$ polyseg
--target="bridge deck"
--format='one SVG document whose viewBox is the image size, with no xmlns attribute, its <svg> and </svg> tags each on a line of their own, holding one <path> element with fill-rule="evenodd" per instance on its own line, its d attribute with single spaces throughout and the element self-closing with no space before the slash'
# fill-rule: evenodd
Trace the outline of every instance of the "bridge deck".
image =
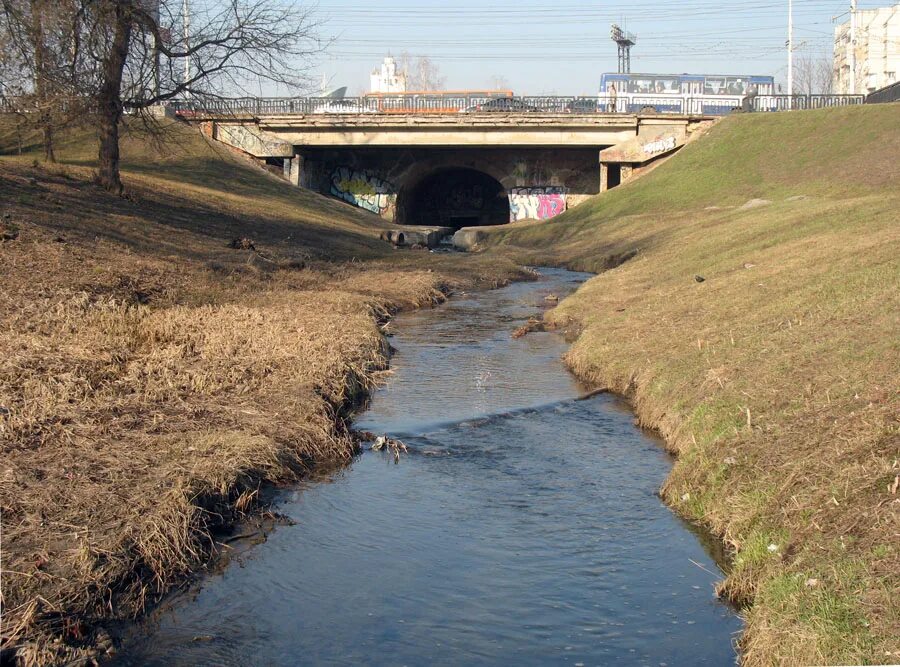
<svg viewBox="0 0 900 667">
<path fill-rule="evenodd" d="M 533 113 L 507 114 L 485 113 L 458 113 L 454 114 L 287 114 L 206 117 L 221 125 L 251 125 L 282 142 L 298 146 L 570 146 L 611 146 L 648 130 L 683 128 L 711 118 L 706 116 L 665 114 L 641 115 L 591 113 L 587 114 L 555 114 Z"/>
</svg>

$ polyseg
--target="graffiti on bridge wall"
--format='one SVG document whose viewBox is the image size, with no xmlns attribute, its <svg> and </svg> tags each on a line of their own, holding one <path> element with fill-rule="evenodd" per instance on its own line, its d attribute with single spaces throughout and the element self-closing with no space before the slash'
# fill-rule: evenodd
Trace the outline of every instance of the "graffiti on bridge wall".
<svg viewBox="0 0 900 667">
<path fill-rule="evenodd" d="M 528 219 L 548 219 L 566 211 L 566 189 L 558 186 L 543 186 L 541 187 L 524 187 L 511 189 L 509 193 L 510 217 L 511 222 Z"/>
<path fill-rule="evenodd" d="M 673 136 L 669 136 L 643 145 L 642 149 L 645 154 L 651 155 L 676 149 L 677 144 L 677 139 Z"/>
<path fill-rule="evenodd" d="M 332 172 L 330 193 L 345 201 L 387 218 L 392 218 L 396 203 L 396 191 L 392 184 L 378 177 L 371 172 L 343 167 L 339 167 Z"/>
</svg>

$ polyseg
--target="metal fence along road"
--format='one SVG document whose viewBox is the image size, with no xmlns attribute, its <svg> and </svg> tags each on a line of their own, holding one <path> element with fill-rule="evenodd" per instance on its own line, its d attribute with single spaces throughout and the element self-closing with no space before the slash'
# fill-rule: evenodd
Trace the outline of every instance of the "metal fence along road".
<svg viewBox="0 0 900 667">
<path fill-rule="evenodd" d="M 900 101 L 900 81 L 875 91 L 866 96 L 866 104 L 885 103 L 896 102 Z"/>
<path fill-rule="evenodd" d="M 778 111 L 816 109 L 864 104 L 866 100 L 864 95 L 762 95 L 748 98 L 751 111 Z"/>
</svg>

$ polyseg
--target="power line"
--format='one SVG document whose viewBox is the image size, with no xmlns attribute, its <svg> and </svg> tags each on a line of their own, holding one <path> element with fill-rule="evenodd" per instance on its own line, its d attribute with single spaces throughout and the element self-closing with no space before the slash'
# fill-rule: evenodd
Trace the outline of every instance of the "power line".
<svg viewBox="0 0 900 667">
<path fill-rule="evenodd" d="M 666 63 L 665 69 L 684 70 L 684 66 L 671 66 L 680 59 L 691 64 L 691 68 L 718 65 L 722 60 L 743 61 L 749 69 L 774 71 L 784 49 L 784 0 L 753 0 L 725 5 L 718 0 L 689 0 L 660 6 L 658 0 L 605 0 L 602 6 L 568 2 L 548 4 L 543 0 L 456 0 L 452 5 L 416 6 L 391 0 L 375 5 L 353 0 L 319 0 L 319 9 L 332 18 L 326 23 L 342 29 L 326 57 L 331 61 L 360 62 L 380 59 L 387 51 L 411 51 L 439 62 L 531 63 L 598 62 L 613 70 L 616 47 L 605 48 L 607 26 L 625 16 L 642 33 L 641 45 L 635 48 L 631 58 L 653 68 L 655 63 Z M 829 13 L 825 15 L 822 0 L 793 0 L 796 34 L 813 48 L 825 49 L 833 38 Z M 576 33 L 570 32 L 573 25 L 582 29 Z"/>
</svg>

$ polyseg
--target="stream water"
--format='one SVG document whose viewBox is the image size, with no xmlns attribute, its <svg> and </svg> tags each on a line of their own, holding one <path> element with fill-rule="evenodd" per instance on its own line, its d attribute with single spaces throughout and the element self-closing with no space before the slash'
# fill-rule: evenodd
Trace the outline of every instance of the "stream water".
<svg viewBox="0 0 900 667">
<path fill-rule="evenodd" d="M 355 422 L 356 427 L 397 437 L 411 448 L 397 464 L 387 452 L 367 451 L 346 468 L 280 494 L 278 510 L 297 523 L 273 531 L 267 542 L 248 551 L 240 567 L 231 566 L 177 599 L 132 634 L 117 663 L 135 665 L 357 665 L 504 664 L 529 665 L 725 665 L 735 663 L 733 643 L 742 623 L 732 610 L 715 599 L 712 585 L 722 575 L 700 537 L 665 507 L 656 494 L 672 463 L 657 440 L 634 426 L 632 413 L 620 399 L 605 395 L 577 401 L 585 392 L 560 362 L 566 346 L 559 334 L 535 333 L 513 340 L 509 333 L 547 304 L 545 295 L 570 293 L 588 275 L 542 268 L 543 280 L 457 297 L 439 308 L 402 315 L 395 320 L 393 375 Z"/>
</svg>

